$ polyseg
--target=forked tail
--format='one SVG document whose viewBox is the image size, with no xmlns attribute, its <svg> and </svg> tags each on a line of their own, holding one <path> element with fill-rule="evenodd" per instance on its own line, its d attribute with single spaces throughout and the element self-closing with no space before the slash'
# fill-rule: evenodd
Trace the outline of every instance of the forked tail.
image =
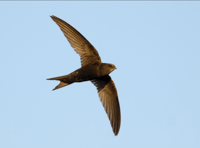
<svg viewBox="0 0 200 148">
<path fill-rule="evenodd" d="M 70 83 L 62 82 L 62 80 L 67 78 L 67 74 L 66 76 L 63 76 L 46 79 L 49 80 L 59 80 L 60 81 L 59 85 L 58 85 L 52 90 L 55 90 L 61 88 L 70 84 L 72 83 Z"/>
</svg>

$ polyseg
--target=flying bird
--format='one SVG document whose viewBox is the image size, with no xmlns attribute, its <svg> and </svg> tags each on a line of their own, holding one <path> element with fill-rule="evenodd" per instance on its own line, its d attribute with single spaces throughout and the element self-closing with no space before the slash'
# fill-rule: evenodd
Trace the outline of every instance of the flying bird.
<svg viewBox="0 0 200 148">
<path fill-rule="evenodd" d="M 110 121 L 114 134 L 117 135 L 119 131 L 121 122 L 121 117 L 120 108 L 117 91 L 114 83 L 109 74 L 116 69 L 115 65 L 108 63 L 102 63 L 99 55 L 97 51 L 93 45 L 80 33 L 74 28 L 72 26 L 61 19 L 55 16 L 51 16 L 54 22 L 58 25 L 70 44 L 77 54 L 79 54 L 81 62 L 81 68 L 78 69 L 71 73 L 67 75 L 52 78 L 46 79 L 49 80 L 56 80 L 60 81 L 59 85 L 56 86 L 53 90 L 59 89 L 60 88 L 71 84 L 77 82 L 90 81 L 96 86 L 100 100 L 101 101 Z"/>
</svg>

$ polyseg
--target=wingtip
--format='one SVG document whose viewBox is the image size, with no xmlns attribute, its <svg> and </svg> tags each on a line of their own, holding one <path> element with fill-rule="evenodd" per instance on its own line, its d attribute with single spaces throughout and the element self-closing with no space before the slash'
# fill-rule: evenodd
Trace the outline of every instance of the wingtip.
<svg viewBox="0 0 200 148">
<path fill-rule="evenodd" d="M 115 136 L 117 136 L 119 132 L 119 129 L 115 129 L 115 131 L 113 128 L 113 132 Z"/>
<path fill-rule="evenodd" d="M 54 20 L 56 17 L 57 19 L 57 17 L 53 15 L 49 16 Z"/>
<path fill-rule="evenodd" d="M 115 132 L 114 135 L 117 136 L 118 134 L 118 132 Z"/>
</svg>

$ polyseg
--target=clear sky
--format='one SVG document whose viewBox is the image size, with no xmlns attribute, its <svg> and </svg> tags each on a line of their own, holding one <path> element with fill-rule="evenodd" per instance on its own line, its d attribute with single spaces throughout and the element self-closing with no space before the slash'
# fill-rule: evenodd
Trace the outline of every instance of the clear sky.
<svg viewBox="0 0 200 148">
<path fill-rule="evenodd" d="M 82 147 L 93 148 L 104 148 L 108 147 L 123 148 L 200 148 L 200 8 L 200 2 L 104 2 L 0 2 L 0 77 L 0 148 L 78 148 Z M 98 97 L 97 90 L 91 82 L 76 83 L 55 91 L 51 90 L 59 83 L 55 81 L 49 81 L 45 79 L 68 74 L 80 67 L 80 57 L 73 50 L 55 22 L 49 16 L 54 15 L 64 20 L 73 26 L 89 40 L 98 51 L 103 62 L 116 64 L 117 69 L 110 74 L 117 88 L 121 109 L 121 128 L 118 136 L 114 136 L 108 118 Z"/>
</svg>

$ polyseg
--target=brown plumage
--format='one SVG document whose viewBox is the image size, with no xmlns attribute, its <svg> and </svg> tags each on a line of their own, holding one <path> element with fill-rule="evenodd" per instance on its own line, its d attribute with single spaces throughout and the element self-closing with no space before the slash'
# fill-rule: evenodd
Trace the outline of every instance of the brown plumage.
<svg viewBox="0 0 200 148">
<path fill-rule="evenodd" d="M 46 80 L 59 80 L 60 84 L 56 86 L 53 90 L 69 85 L 75 82 L 91 81 L 97 88 L 100 99 L 107 114 L 111 124 L 114 134 L 117 135 L 119 131 L 120 127 L 121 120 L 120 109 L 117 92 L 116 88 L 114 83 L 109 75 L 112 71 L 116 69 L 115 65 L 101 62 L 101 59 L 97 51 L 91 43 L 73 27 L 64 21 L 59 18 L 55 16 L 50 16 L 53 20 L 60 28 L 69 42 L 72 47 L 73 47 L 77 54 L 79 54 L 81 59 L 81 68 L 80 68 L 73 72 L 67 75 L 48 79 Z"/>
</svg>

